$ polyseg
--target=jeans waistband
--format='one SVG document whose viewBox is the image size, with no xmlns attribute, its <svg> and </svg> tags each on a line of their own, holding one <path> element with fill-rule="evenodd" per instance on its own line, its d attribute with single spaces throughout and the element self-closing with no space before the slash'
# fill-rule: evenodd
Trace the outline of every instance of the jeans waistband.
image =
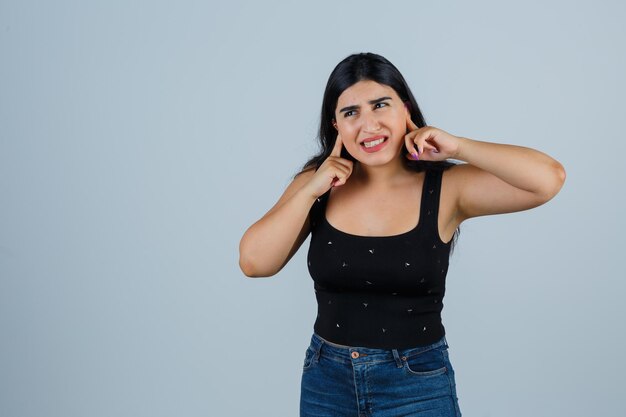
<svg viewBox="0 0 626 417">
<path fill-rule="evenodd" d="M 323 338 L 314 331 L 311 338 L 311 346 L 318 358 L 323 349 L 324 355 L 331 356 L 338 360 L 349 362 L 372 362 L 395 361 L 401 367 L 401 358 L 407 358 L 432 349 L 449 347 L 445 336 L 436 342 L 429 345 L 415 347 L 403 349 L 384 349 L 353 346 L 346 346 L 333 343 Z"/>
</svg>

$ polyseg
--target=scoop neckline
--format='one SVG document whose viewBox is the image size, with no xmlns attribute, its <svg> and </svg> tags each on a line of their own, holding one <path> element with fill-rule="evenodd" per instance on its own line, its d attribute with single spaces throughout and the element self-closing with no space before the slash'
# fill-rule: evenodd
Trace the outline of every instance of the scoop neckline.
<svg viewBox="0 0 626 417">
<path fill-rule="evenodd" d="M 325 210 L 322 217 L 327 226 L 328 226 L 334 231 L 347 236 L 356 238 L 365 239 L 381 239 L 396 238 L 403 237 L 416 231 L 421 227 L 422 223 L 422 219 L 421 206 L 420 208 L 420 214 L 417 225 L 408 231 L 402 232 L 400 234 L 380 236 L 372 236 L 358 235 L 346 232 L 339 229 L 334 226 L 330 223 L 326 217 Z"/>
<path fill-rule="evenodd" d="M 377 239 L 400 238 L 415 232 L 420 228 L 424 222 L 423 210 L 426 198 L 426 190 L 427 182 L 430 183 L 428 179 L 429 175 L 429 171 L 425 170 L 424 173 L 424 180 L 423 180 L 421 193 L 418 222 L 412 229 L 398 234 L 381 236 L 369 236 L 352 234 L 341 230 L 332 225 L 328 220 L 326 216 L 326 211 L 328 199 L 330 196 L 330 190 L 329 190 L 324 202 L 322 209 L 322 219 L 331 229 L 341 234 L 351 237 L 363 239 Z"/>
</svg>

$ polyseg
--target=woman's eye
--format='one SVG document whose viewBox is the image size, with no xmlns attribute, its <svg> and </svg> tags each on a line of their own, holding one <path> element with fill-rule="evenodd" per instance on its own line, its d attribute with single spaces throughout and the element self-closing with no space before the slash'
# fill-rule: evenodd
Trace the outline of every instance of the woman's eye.
<svg viewBox="0 0 626 417">
<path fill-rule="evenodd" d="M 388 106 L 388 104 L 384 102 L 380 102 L 375 104 L 375 108 L 379 108 Z"/>
<path fill-rule="evenodd" d="M 348 111 L 344 113 L 344 117 L 349 117 L 353 115 L 354 113 L 353 109 L 352 111 Z"/>
</svg>

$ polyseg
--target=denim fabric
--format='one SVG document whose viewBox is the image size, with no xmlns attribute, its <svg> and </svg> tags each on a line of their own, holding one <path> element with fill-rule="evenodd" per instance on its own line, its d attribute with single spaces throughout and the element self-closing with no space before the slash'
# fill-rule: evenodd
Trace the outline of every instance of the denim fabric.
<svg viewBox="0 0 626 417">
<path fill-rule="evenodd" d="M 459 408 L 454 373 L 448 354 L 448 345 L 445 337 L 430 345 L 404 349 L 379 349 L 343 346 L 329 342 L 314 332 L 310 344 L 305 353 L 301 382 L 300 417 L 461 417 Z"/>
</svg>

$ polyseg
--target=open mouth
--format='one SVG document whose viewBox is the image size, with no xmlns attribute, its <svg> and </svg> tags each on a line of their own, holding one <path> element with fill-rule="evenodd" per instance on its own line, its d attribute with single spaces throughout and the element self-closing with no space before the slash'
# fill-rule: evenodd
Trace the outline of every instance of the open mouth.
<svg viewBox="0 0 626 417">
<path fill-rule="evenodd" d="M 388 138 L 387 136 L 381 136 L 383 135 L 365 139 L 363 142 L 360 143 L 363 150 L 369 153 L 377 151 L 383 147 L 386 143 Z"/>
</svg>

